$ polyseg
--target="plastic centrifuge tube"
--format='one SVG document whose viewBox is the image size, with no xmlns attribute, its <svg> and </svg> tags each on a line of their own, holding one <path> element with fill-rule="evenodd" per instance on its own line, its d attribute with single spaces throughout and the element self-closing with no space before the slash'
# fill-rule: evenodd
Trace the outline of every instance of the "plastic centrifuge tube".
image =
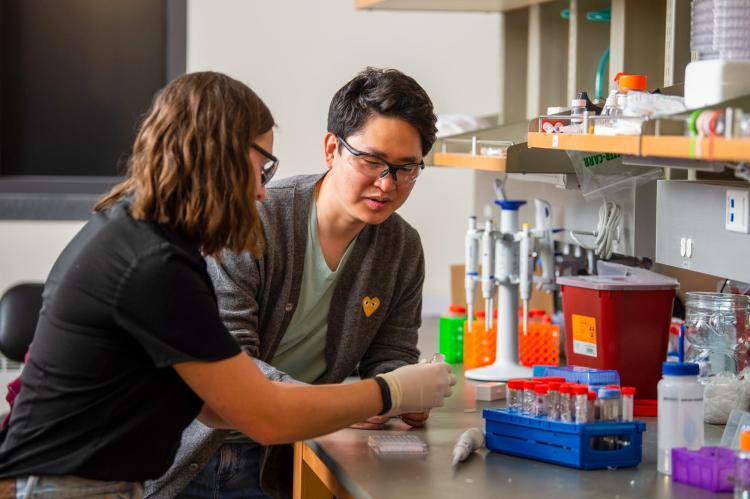
<svg viewBox="0 0 750 499">
<path fill-rule="evenodd" d="M 575 397 L 574 408 L 575 406 L 574 415 L 574 419 L 576 423 L 586 423 L 588 420 L 587 412 L 588 406 L 588 385 L 574 385 L 572 389 Z"/>
<path fill-rule="evenodd" d="M 523 391 L 525 380 L 521 379 L 511 379 L 507 381 L 506 388 L 506 397 L 508 408 L 512 411 L 516 411 L 520 412 L 522 408 Z"/>
<path fill-rule="evenodd" d="M 634 387 L 622 387 L 621 391 L 622 395 L 622 421 L 633 421 L 634 397 L 636 391 Z"/>
<path fill-rule="evenodd" d="M 538 381 L 528 380 L 524 382 L 523 398 L 521 412 L 528 415 L 533 414 L 534 409 L 535 395 L 534 388 Z"/>
<path fill-rule="evenodd" d="M 430 363 L 441 363 L 445 362 L 445 355 L 441 353 L 435 353 L 431 358 Z"/>
<path fill-rule="evenodd" d="M 597 419 L 597 394 L 593 391 L 589 391 L 587 394 L 587 422 L 593 422 Z"/>
<path fill-rule="evenodd" d="M 534 417 L 547 417 L 548 411 L 548 394 L 549 388 L 547 384 L 539 383 L 534 386 L 535 398 L 533 412 Z"/>
<path fill-rule="evenodd" d="M 547 383 L 549 387 L 548 398 L 548 418 L 554 420 L 560 419 L 560 386 L 562 383 L 555 381 Z"/>
<path fill-rule="evenodd" d="M 619 420 L 620 398 L 620 390 L 607 388 L 599 388 L 598 395 L 600 402 L 600 419 L 603 421 L 615 421 Z"/>
<path fill-rule="evenodd" d="M 573 422 L 572 389 L 573 385 L 569 383 L 563 383 L 560 387 L 560 397 L 559 408 L 560 420 L 564 422 Z"/>
</svg>

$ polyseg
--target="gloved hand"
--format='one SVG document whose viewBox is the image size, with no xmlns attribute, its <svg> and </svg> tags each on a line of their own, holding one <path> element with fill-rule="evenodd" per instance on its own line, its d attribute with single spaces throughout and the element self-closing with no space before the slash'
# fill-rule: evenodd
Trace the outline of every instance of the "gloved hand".
<svg viewBox="0 0 750 499">
<path fill-rule="evenodd" d="M 401 367 L 391 372 L 378 375 L 382 377 L 388 385 L 391 396 L 391 409 L 386 415 L 394 415 L 406 413 L 424 412 L 434 407 L 441 407 L 444 403 L 444 398 L 452 394 L 451 387 L 456 384 L 456 378 L 451 373 L 451 366 L 445 363 L 421 363 Z"/>
</svg>

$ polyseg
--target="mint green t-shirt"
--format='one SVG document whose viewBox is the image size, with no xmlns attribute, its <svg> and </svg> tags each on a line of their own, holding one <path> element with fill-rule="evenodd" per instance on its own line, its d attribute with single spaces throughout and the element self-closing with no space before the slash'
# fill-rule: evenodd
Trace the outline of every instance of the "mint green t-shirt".
<svg viewBox="0 0 750 499">
<path fill-rule="evenodd" d="M 345 264 L 353 246 L 353 242 L 349 244 L 336 270 L 332 272 L 326 262 L 319 243 L 317 221 L 316 196 L 313 197 L 308 228 L 308 235 L 306 244 L 303 274 L 298 304 L 288 327 L 270 364 L 300 381 L 311 383 L 322 375 L 326 369 L 325 351 L 327 330 L 327 321 L 331 300 L 340 272 Z"/>
</svg>

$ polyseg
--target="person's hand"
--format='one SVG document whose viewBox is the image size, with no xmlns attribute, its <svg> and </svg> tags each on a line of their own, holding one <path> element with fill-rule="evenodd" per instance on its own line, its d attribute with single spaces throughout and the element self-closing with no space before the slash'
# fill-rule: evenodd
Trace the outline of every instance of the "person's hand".
<svg viewBox="0 0 750 499">
<path fill-rule="evenodd" d="M 374 416 L 360 422 L 350 425 L 350 428 L 356 429 L 373 430 L 380 430 L 384 428 L 390 417 L 384 416 Z"/>
<path fill-rule="evenodd" d="M 393 371 L 379 375 L 385 380 L 388 385 L 391 396 L 391 408 L 387 415 L 396 415 L 405 413 L 424 412 L 434 407 L 441 407 L 444 403 L 444 399 L 452 394 L 451 388 L 456 382 L 456 378 L 451 373 L 451 366 L 445 363 L 420 363 L 411 365 L 403 366 Z"/>
<path fill-rule="evenodd" d="M 406 413 L 400 415 L 401 420 L 412 427 L 423 427 L 429 417 L 429 411 L 424 412 L 414 413 Z"/>
</svg>

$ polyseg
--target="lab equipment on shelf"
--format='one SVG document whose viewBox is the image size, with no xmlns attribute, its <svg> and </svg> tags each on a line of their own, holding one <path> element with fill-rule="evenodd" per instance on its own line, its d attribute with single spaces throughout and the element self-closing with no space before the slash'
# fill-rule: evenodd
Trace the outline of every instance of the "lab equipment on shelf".
<svg viewBox="0 0 750 499">
<path fill-rule="evenodd" d="M 693 109 L 712 105 L 750 93 L 750 82 L 746 76 L 750 70 L 750 60 L 710 60 L 708 61 L 693 61 L 686 66 L 684 91 L 686 107 Z"/>
</svg>

